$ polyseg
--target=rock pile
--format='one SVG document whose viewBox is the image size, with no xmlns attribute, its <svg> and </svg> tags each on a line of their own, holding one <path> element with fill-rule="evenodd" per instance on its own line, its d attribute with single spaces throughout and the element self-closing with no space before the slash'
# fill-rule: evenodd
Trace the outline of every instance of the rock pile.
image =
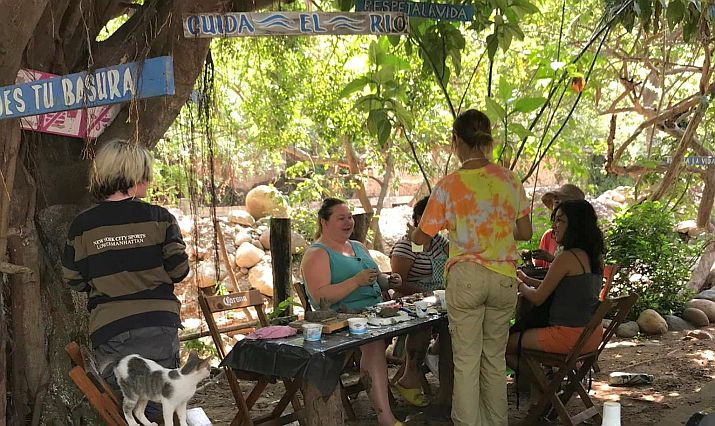
<svg viewBox="0 0 715 426">
<path fill-rule="evenodd" d="M 181 283 L 177 285 L 175 293 L 182 303 L 182 318 L 198 317 L 198 307 L 196 302 L 197 288 L 210 288 L 218 284 L 229 290 L 234 290 L 227 268 L 230 267 L 236 278 L 239 292 L 254 288 L 269 297 L 273 297 L 273 279 L 270 250 L 270 232 L 267 219 L 254 216 L 243 207 L 230 210 L 226 216 L 218 217 L 219 226 L 222 233 L 230 265 L 224 263 L 218 244 L 214 245 L 214 228 L 209 218 L 192 217 L 177 209 L 170 209 L 176 218 L 186 245 L 191 265 L 189 276 Z M 282 206 L 280 200 L 276 201 L 271 191 L 259 191 L 250 198 L 254 208 L 261 216 L 267 212 L 281 212 Z M 296 232 L 291 233 L 291 253 L 298 254 L 303 252 L 307 246 L 306 240 Z M 216 263 L 217 249 L 220 261 Z"/>
<path fill-rule="evenodd" d="M 706 290 L 698 294 L 686 304 L 686 308 L 680 317 L 672 315 L 666 315 L 665 318 L 652 309 L 647 309 L 641 313 L 636 321 L 625 322 L 619 326 L 615 334 L 623 338 L 631 338 L 637 335 L 639 332 L 646 335 L 659 335 L 669 331 L 681 331 L 705 327 L 711 324 L 715 324 L 715 290 L 710 290 Z M 604 322 L 604 328 L 608 324 Z M 705 336 L 697 333 L 700 336 Z"/>
</svg>

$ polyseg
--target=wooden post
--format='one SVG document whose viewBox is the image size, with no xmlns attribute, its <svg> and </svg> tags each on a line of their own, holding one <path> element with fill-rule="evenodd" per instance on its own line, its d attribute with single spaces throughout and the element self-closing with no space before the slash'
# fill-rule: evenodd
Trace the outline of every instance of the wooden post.
<svg viewBox="0 0 715 426">
<path fill-rule="evenodd" d="M 271 218 L 270 223 L 270 246 L 272 262 L 273 276 L 273 304 L 274 310 L 278 309 L 278 305 L 284 300 L 288 299 L 289 290 L 292 285 L 291 272 L 291 226 L 290 219 L 284 218 Z M 287 314 L 291 314 L 291 308 Z"/>
<path fill-rule="evenodd" d="M 337 426 L 344 425 L 344 415 L 341 403 L 339 384 L 331 395 L 327 397 L 323 397 L 319 391 L 312 384 L 304 382 L 302 385 L 302 390 L 305 403 L 305 418 L 308 426 Z"/>
<path fill-rule="evenodd" d="M 372 219 L 373 213 L 360 213 L 358 214 L 354 214 L 353 217 L 355 223 L 354 227 L 353 232 L 350 237 L 351 240 L 355 240 L 360 242 L 364 244 L 366 239 L 370 224 Z"/>
</svg>

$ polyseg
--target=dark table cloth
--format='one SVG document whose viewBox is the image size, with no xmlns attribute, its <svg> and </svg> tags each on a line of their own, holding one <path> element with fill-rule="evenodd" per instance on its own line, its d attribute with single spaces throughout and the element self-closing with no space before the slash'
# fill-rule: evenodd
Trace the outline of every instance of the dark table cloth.
<svg viewBox="0 0 715 426">
<path fill-rule="evenodd" d="M 388 326 L 369 326 L 367 334 L 361 335 L 350 335 L 347 330 L 321 336 L 321 342 L 305 342 L 301 334 L 285 338 L 268 340 L 255 340 L 245 339 L 238 342 L 222 361 L 221 366 L 228 366 L 236 370 L 252 372 L 268 376 L 300 379 L 311 383 L 326 397 L 334 391 L 344 366 L 346 352 L 377 339 L 385 339 L 434 325 L 441 321 L 446 321 L 446 313 L 411 320 Z"/>
</svg>

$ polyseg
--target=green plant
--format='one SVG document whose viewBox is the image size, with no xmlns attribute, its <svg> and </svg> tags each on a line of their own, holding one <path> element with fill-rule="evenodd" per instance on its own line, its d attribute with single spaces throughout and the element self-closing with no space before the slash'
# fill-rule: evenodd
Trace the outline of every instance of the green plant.
<svg viewBox="0 0 715 426">
<path fill-rule="evenodd" d="M 613 282 L 613 294 L 637 293 L 639 297 L 629 316 L 634 319 L 644 310 L 650 308 L 662 314 L 680 313 L 691 292 L 685 286 L 689 279 L 692 267 L 702 249 L 702 244 L 689 245 L 681 240 L 673 230 L 675 221 L 671 212 L 658 202 L 647 201 L 634 206 L 618 215 L 607 233 L 607 261 L 622 267 Z"/>
<path fill-rule="evenodd" d="M 208 339 L 208 343 L 203 340 L 203 338 L 199 338 L 195 339 L 187 340 L 182 343 L 183 347 L 186 352 L 193 350 L 196 350 L 199 356 L 205 357 L 210 355 L 215 358 L 219 358 L 216 348 L 210 338 Z"/>
<path fill-rule="evenodd" d="M 550 216 L 551 212 L 546 208 L 543 205 L 540 201 L 535 201 L 531 218 L 533 231 L 531 240 L 527 241 L 517 241 L 516 243 L 518 251 L 527 250 L 533 250 L 538 248 L 541 239 L 545 231 L 551 228 L 552 224 Z"/>
<path fill-rule="evenodd" d="M 273 309 L 273 311 L 268 314 L 269 321 L 280 317 L 287 313 L 288 309 L 292 306 L 301 306 L 301 304 L 295 301 L 293 297 L 291 296 L 286 299 L 282 301 L 278 304 L 277 308 Z"/>
</svg>

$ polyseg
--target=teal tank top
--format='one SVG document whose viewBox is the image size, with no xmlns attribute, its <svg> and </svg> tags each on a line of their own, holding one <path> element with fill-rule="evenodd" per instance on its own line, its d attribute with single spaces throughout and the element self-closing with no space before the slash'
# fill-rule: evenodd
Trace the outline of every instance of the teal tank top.
<svg viewBox="0 0 715 426">
<path fill-rule="evenodd" d="M 329 262 L 331 274 L 331 284 L 336 284 L 344 281 L 354 276 L 363 270 L 368 269 L 379 269 L 377 265 L 362 245 L 353 241 L 349 241 L 356 256 L 347 256 L 332 249 L 320 243 L 313 243 L 310 247 L 318 247 L 326 251 L 329 256 Z M 380 288 L 376 281 L 370 286 L 361 286 L 339 302 L 331 305 L 331 309 L 338 311 L 341 306 L 351 310 L 359 310 L 376 304 L 382 302 L 382 296 Z M 311 304 L 316 309 L 319 305 L 319 301 L 314 300 L 310 294 L 307 294 Z"/>
</svg>

